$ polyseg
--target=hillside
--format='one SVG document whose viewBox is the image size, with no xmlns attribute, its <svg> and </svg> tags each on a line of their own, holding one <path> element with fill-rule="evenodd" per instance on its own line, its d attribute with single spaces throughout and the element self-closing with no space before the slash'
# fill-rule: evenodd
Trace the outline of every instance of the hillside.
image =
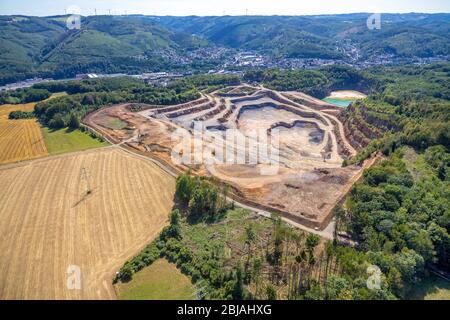
<svg viewBox="0 0 450 320">
<path fill-rule="evenodd" d="M 145 59 L 141 57 L 154 51 L 173 50 L 178 53 L 204 45 L 205 42 L 197 38 L 172 32 L 161 26 L 155 24 L 148 20 L 138 18 L 118 17 L 88 17 L 83 20 L 81 30 L 72 32 L 71 36 L 59 43 L 42 58 L 41 70 L 53 72 L 63 72 L 74 68 L 78 72 L 89 70 L 100 72 L 106 71 L 111 72 L 135 72 L 144 68 L 163 68 L 167 65 L 172 66 L 174 62 L 160 55 L 157 60 Z"/>
<path fill-rule="evenodd" d="M 309 31 L 307 19 L 300 17 L 202 17 L 189 17 L 183 18 L 163 17 L 156 19 L 164 24 L 177 30 L 196 34 L 205 38 L 214 43 L 235 48 L 250 50 L 256 50 L 289 57 L 316 57 L 337 58 L 342 57 L 340 53 L 334 51 L 333 40 L 329 38 L 323 33 L 313 33 Z M 317 23 L 318 30 L 322 29 L 320 23 Z"/>
<path fill-rule="evenodd" d="M 369 30 L 366 25 L 366 21 L 370 14 L 359 14 L 308 16 L 249 16 L 233 17 L 229 16 L 219 17 L 167 17 L 155 18 L 163 24 L 176 30 L 197 34 L 213 42 L 232 47 L 255 50 L 261 50 L 290 57 L 333 58 L 343 57 L 347 53 L 342 44 L 345 39 L 362 53 L 362 57 L 369 58 L 376 54 L 388 53 L 400 56 L 411 56 L 428 57 L 448 53 L 450 42 L 448 34 L 450 23 L 450 14 L 382 14 L 382 25 L 381 30 Z"/>
<path fill-rule="evenodd" d="M 64 16 L 48 17 L 0 16 L 0 38 L 1 42 L 0 63 L 0 85 L 34 76 L 61 78 L 73 77 L 76 73 L 95 72 L 115 73 L 119 72 L 134 73 L 165 70 L 206 71 L 210 68 L 221 67 L 226 59 L 228 50 L 251 50 L 272 58 L 302 59 L 315 58 L 340 60 L 350 63 L 380 61 L 384 59 L 427 58 L 447 55 L 450 50 L 450 14 L 382 14 L 382 30 L 369 30 L 365 24 L 369 13 L 356 14 L 312 16 L 277 16 L 163 17 L 134 15 L 130 16 L 91 16 L 82 18 L 80 30 L 67 30 Z M 226 52 L 216 55 L 215 50 Z"/>
<path fill-rule="evenodd" d="M 41 52 L 48 42 L 57 39 L 65 33 L 65 29 L 62 24 L 50 19 L 37 18 L 33 17 L 3 16 L 0 19 L 0 40 L 1 44 L 0 57 L 0 83 L 9 82 L 13 81 L 19 78 L 25 78 L 34 74 L 39 63 Z"/>
<path fill-rule="evenodd" d="M 176 63 L 162 53 L 149 58 L 153 52 L 173 51 L 180 54 L 184 51 L 204 46 L 206 42 L 200 39 L 177 32 L 173 32 L 149 20 L 136 17 L 111 17 L 103 16 L 82 18 L 81 30 L 68 30 L 65 26 L 65 17 L 48 17 L 44 18 L 30 17 L 2 16 L 0 20 L 2 47 L 0 55 L 0 83 L 4 83 L 22 79 L 35 75 L 57 77 L 73 77 L 76 73 L 91 72 L 126 72 L 131 73 L 146 70 L 156 70 L 172 66 Z"/>
</svg>

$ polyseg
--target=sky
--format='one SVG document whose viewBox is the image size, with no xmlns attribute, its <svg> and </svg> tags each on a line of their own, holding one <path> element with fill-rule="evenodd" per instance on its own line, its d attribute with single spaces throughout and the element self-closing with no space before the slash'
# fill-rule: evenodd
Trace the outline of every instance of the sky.
<svg viewBox="0 0 450 320">
<path fill-rule="evenodd" d="M 209 15 L 258 15 L 302 15 L 362 12 L 375 13 L 395 13 L 418 12 L 427 13 L 450 12 L 450 0 L 139 0 L 4 0 L 0 0 L 0 14 L 5 15 L 16 14 L 42 16 L 57 15 L 79 11 L 83 15 L 94 15 L 96 10 L 97 14 L 135 14 L 158 15 L 175 15 L 179 16 L 194 15 L 204 16 Z"/>
</svg>

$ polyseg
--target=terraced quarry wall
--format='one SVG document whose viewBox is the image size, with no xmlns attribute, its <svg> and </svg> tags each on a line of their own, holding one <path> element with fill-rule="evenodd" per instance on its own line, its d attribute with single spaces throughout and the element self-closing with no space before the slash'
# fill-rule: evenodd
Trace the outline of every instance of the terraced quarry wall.
<svg viewBox="0 0 450 320">
<path fill-rule="evenodd" d="M 199 105 L 206 103 L 209 101 L 208 99 L 204 97 L 205 98 L 201 98 L 192 102 L 182 104 L 174 106 L 166 107 L 155 107 L 154 109 L 156 114 L 167 113 L 173 112 L 187 108 L 193 107 Z"/>
<path fill-rule="evenodd" d="M 362 148 L 368 145 L 371 140 L 381 137 L 384 131 L 401 131 L 401 122 L 395 114 L 390 114 L 379 112 L 368 111 L 366 107 L 363 103 L 356 104 L 358 105 L 352 104 L 346 110 L 339 114 L 339 118 L 344 125 L 346 134 L 348 139 L 355 148 Z"/>
<path fill-rule="evenodd" d="M 153 163 L 114 147 L 100 149 L 32 161 L 28 163 L 0 166 L 0 236 L 0 299 L 116 299 L 111 282 L 115 273 L 124 263 L 155 238 L 168 222 L 168 215 L 172 207 L 175 188 L 175 180 Z M 67 287 L 68 269 L 72 264 L 81 268 L 81 290 L 71 290 Z"/>
</svg>

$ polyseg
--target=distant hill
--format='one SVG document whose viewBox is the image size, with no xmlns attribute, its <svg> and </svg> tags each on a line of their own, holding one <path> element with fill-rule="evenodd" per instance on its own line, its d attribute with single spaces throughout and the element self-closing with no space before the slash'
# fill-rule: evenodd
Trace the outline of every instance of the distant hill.
<svg viewBox="0 0 450 320">
<path fill-rule="evenodd" d="M 263 50 L 274 53 L 281 53 L 286 56 L 303 57 L 319 57 L 324 58 L 339 57 L 340 53 L 336 49 L 336 45 L 347 39 L 354 43 L 362 52 L 365 57 L 375 54 L 384 53 L 390 53 L 400 56 L 410 56 L 429 57 L 442 54 L 448 54 L 450 47 L 450 14 L 381 14 L 381 30 L 369 30 L 366 23 L 370 13 L 355 14 L 308 16 L 244 16 L 236 17 L 232 16 L 216 17 L 165 17 L 155 18 L 161 23 L 176 30 L 196 34 L 216 43 L 233 47 L 257 50 Z"/>
<path fill-rule="evenodd" d="M 62 77 L 73 76 L 77 73 L 88 72 L 136 72 L 146 69 L 150 70 L 162 68 L 172 61 L 166 61 L 162 56 L 157 59 L 141 58 L 149 53 L 164 50 L 172 50 L 179 53 L 188 50 L 204 46 L 207 41 L 179 32 L 174 32 L 161 25 L 156 24 L 152 20 L 139 17 L 118 17 L 114 16 L 82 17 L 81 30 L 67 30 L 65 21 L 67 17 L 48 17 L 44 18 L 11 16 L 1 16 L 0 21 L 0 39 L 2 49 L 0 53 L 0 82 L 6 82 L 38 74 L 44 76 Z"/>
<path fill-rule="evenodd" d="M 134 72 L 197 68 L 206 62 L 200 60 L 183 60 L 188 53 L 200 48 L 220 47 L 243 50 L 252 50 L 275 57 L 286 58 L 361 59 L 375 59 L 383 55 L 399 57 L 433 57 L 450 53 L 450 14 L 383 14 L 381 30 L 369 30 L 366 25 L 367 13 L 356 14 L 309 16 L 278 16 L 162 17 L 134 15 L 130 16 L 91 16 L 82 18 L 81 30 L 67 30 L 65 23 L 67 16 L 48 17 L 0 16 L 0 84 L 33 76 L 70 77 L 82 72 Z M 211 66 L 222 61 L 220 57 L 208 62 Z"/>
</svg>

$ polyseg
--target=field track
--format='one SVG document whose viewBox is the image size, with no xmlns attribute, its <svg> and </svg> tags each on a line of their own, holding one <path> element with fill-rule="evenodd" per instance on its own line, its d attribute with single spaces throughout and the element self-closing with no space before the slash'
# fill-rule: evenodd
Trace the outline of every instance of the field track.
<svg viewBox="0 0 450 320">
<path fill-rule="evenodd" d="M 33 110 L 35 103 L 28 103 L 30 104 L 16 105 L 4 105 L 0 106 L 0 164 L 14 162 L 46 156 L 48 153 L 38 122 L 34 119 L 14 120 L 9 120 L 8 117 L 9 113 L 16 110 L 29 111 Z"/>
<path fill-rule="evenodd" d="M 100 149 L 42 159 L 0 167 L 0 253 L 0 299 L 116 299 L 111 282 L 115 273 L 125 261 L 133 256 L 154 238 L 168 222 L 168 214 L 172 208 L 175 180 L 154 164 L 114 147 Z M 68 290 L 67 285 L 67 269 L 71 264 L 81 268 L 81 290 Z"/>
</svg>

